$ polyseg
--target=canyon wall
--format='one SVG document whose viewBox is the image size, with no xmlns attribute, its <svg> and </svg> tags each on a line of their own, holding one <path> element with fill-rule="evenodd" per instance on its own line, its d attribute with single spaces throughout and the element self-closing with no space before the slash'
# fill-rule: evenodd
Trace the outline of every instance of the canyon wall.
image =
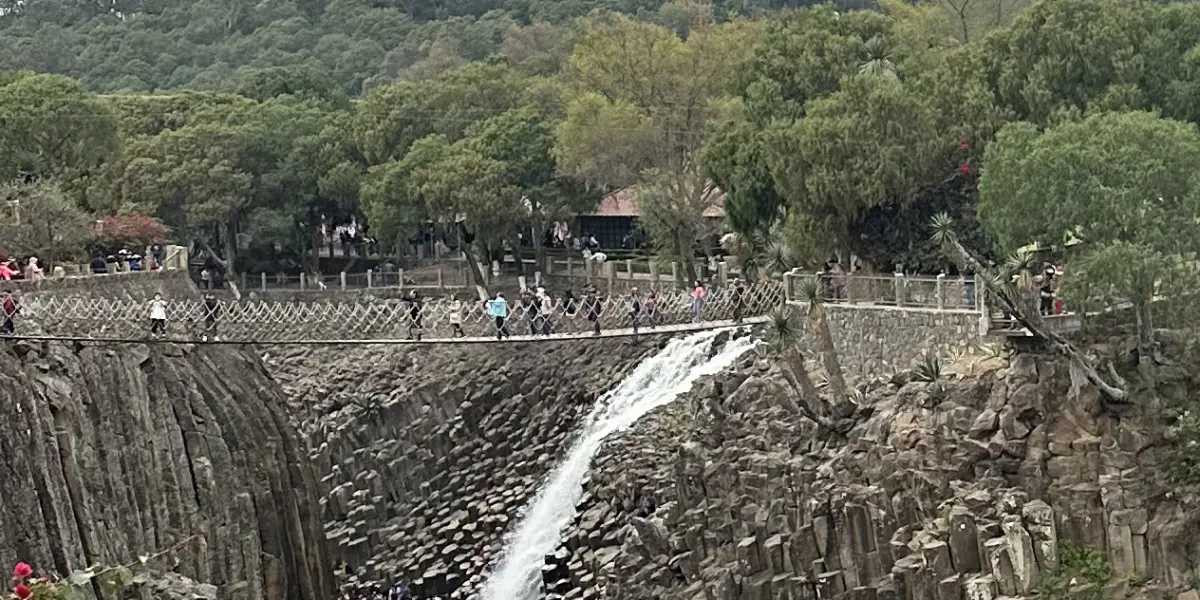
<svg viewBox="0 0 1200 600">
<path fill-rule="evenodd" d="M 0 437 L 0 566 L 25 560 L 41 572 L 67 573 L 96 564 L 129 564 L 198 535 L 200 540 L 148 567 L 176 572 L 170 579 L 213 585 L 217 597 L 242 600 L 325 600 L 333 596 L 332 563 L 326 553 L 314 474 L 302 439 L 289 421 L 284 395 L 251 349 L 185 344 L 131 344 L 0 341 L 0 414 L 5 415 L 6 433 Z M 136 274 L 25 284 L 23 293 L 148 298 L 157 292 L 177 296 L 198 297 L 182 272 L 155 274 Z"/>
</svg>

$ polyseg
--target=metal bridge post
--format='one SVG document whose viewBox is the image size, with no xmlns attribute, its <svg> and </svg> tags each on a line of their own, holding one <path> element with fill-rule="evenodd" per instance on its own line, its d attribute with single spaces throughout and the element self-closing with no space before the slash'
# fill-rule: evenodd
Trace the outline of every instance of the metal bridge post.
<svg viewBox="0 0 1200 600">
<path fill-rule="evenodd" d="M 626 259 L 626 269 L 629 279 L 634 279 L 633 259 Z"/>
<path fill-rule="evenodd" d="M 945 273 L 938 273 L 936 280 L 936 304 L 939 311 L 945 310 Z"/>
<path fill-rule="evenodd" d="M 306 274 L 302 271 L 299 276 L 300 288 L 301 292 L 306 290 Z"/>
<path fill-rule="evenodd" d="M 340 287 L 343 292 L 347 289 L 347 273 L 343 270 L 340 274 Z"/>
<path fill-rule="evenodd" d="M 901 272 L 897 272 L 893 274 L 895 278 L 894 283 L 894 290 L 896 306 L 903 306 L 905 299 L 904 300 L 905 290 L 905 275 Z"/>
<path fill-rule="evenodd" d="M 264 294 L 267 289 L 267 274 L 264 272 L 260 272 L 260 279 L 261 289 Z"/>
</svg>

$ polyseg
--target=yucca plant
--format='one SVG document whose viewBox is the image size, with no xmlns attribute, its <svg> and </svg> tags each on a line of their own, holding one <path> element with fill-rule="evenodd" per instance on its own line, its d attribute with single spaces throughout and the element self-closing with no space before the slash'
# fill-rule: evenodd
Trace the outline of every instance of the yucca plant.
<svg viewBox="0 0 1200 600">
<path fill-rule="evenodd" d="M 801 346 L 803 338 L 803 329 L 798 325 L 796 312 L 791 305 L 783 305 L 769 313 L 765 329 L 765 338 L 768 355 L 775 360 L 795 399 L 789 398 L 781 398 L 781 402 L 790 412 L 804 416 L 821 427 L 837 435 L 845 435 L 842 431 L 835 429 L 829 419 L 821 415 L 826 411 L 820 407 L 821 396 L 807 369 Z"/>
</svg>

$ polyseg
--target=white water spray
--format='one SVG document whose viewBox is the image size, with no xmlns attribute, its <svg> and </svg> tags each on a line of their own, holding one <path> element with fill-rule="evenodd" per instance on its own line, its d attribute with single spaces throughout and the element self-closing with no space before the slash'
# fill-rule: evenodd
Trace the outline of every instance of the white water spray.
<svg viewBox="0 0 1200 600">
<path fill-rule="evenodd" d="M 671 341 L 658 355 L 644 361 L 614 389 L 602 396 L 583 423 L 567 455 L 554 469 L 540 491 L 523 512 L 523 517 L 493 574 L 483 587 L 483 600 L 535 600 L 540 597 L 539 586 L 545 556 L 558 547 L 562 530 L 575 518 L 576 507 L 582 496 L 582 485 L 594 456 L 607 436 L 628 426 L 653 409 L 668 403 L 690 388 L 699 377 L 719 372 L 732 365 L 736 359 L 755 344 L 749 336 L 731 340 L 710 360 L 707 355 L 719 332 L 707 331 Z"/>
</svg>

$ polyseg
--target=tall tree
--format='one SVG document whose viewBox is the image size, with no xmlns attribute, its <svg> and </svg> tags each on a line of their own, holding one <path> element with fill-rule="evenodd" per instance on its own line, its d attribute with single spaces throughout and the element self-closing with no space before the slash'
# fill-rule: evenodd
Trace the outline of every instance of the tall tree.
<svg viewBox="0 0 1200 600">
<path fill-rule="evenodd" d="M 86 176 L 117 150 L 118 132 L 116 119 L 106 105 L 76 81 L 59 75 L 27 75 L 19 77 L 0 88 L 0 178 L 11 179 L 20 174 L 29 174 L 38 177 L 55 177 L 72 182 Z"/>
<path fill-rule="evenodd" d="M 736 69 L 751 48 L 759 28 L 748 23 L 698 24 L 690 29 L 686 40 L 665 28 L 618 15 L 583 21 L 570 65 L 572 92 L 565 121 L 559 127 L 555 154 L 562 169 L 580 179 L 613 189 L 638 184 L 650 202 L 657 202 L 656 216 L 646 221 L 652 239 L 664 255 L 682 262 L 687 268 L 680 274 L 698 276 L 694 263 L 697 244 L 706 232 L 691 225 L 703 222 L 702 213 L 713 206 L 720 194 L 701 174 L 695 157 L 713 109 L 712 102 L 728 85 Z"/>
<path fill-rule="evenodd" d="M 33 184 L 12 184 L 0 186 L 0 205 L 13 211 L 0 220 L 0 250 L 9 257 L 23 258 L 29 256 L 38 256 L 46 266 L 58 261 L 81 258 L 85 244 L 92 238 L 91 218 L 51 182 L 46 181 Z"/>
<path fill-rule="evenodd" d="M 1035 125 L 1019 122 L 1005 127 L 989 149 L 980 183 L 979 216 L 1003 248 L 1013 250 L 1030 243 L 1061 244 L 1068 235 L 1082 239 L 1069 266 L 1069 281 L 1093 295 L 1130 302 L 1137 317 L 1139 357 L 1147 367 L 1154 352 L 1153 296 L 1188 294 L 1195 268 L 1192 262 L 1200 244 L 1192 233 L 1200 216 L 1200 194 L 1193 167 L 1200 158 L 1200 135 L 1194 125 L 1161 118 L 1146 112 L 1101 114 L 1039 132 Z"/>
</svg>

